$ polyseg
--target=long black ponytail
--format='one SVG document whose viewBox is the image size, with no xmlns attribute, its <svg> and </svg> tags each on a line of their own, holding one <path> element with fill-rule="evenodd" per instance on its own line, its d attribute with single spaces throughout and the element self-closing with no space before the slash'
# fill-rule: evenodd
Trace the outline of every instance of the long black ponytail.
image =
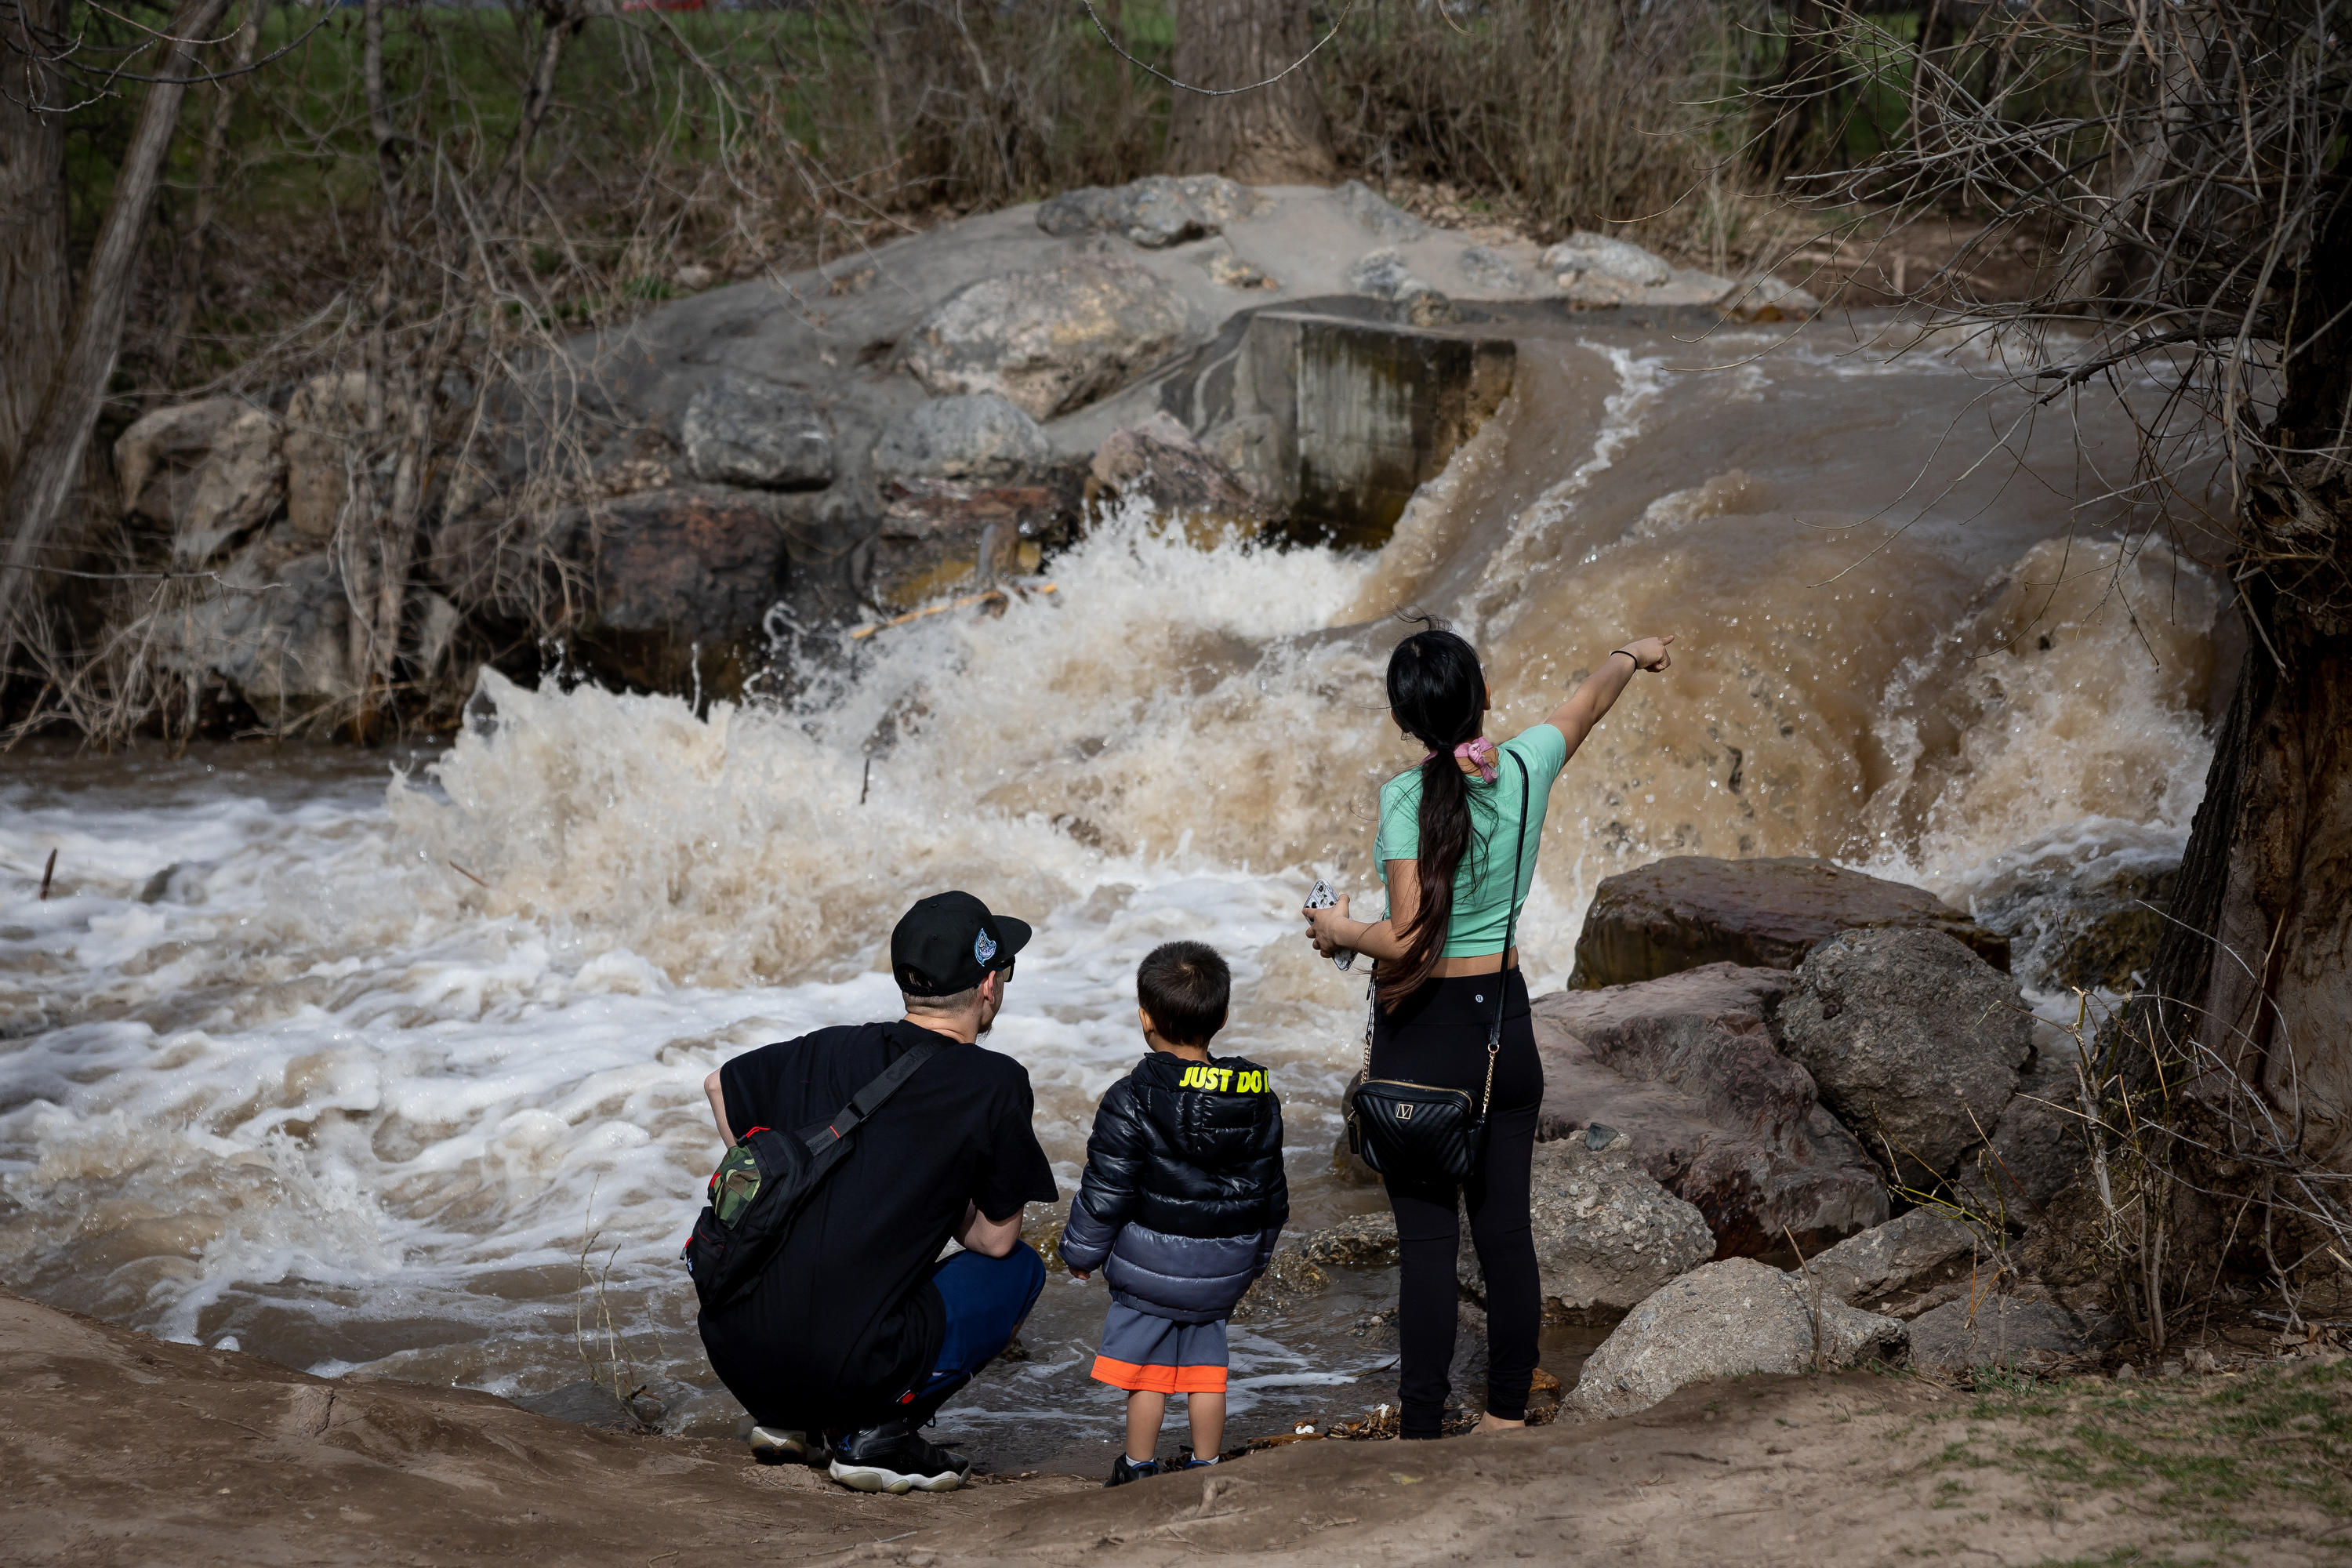
<svg viewBox="0 0 2352 1568">
<path fill-rule="evenodd" d="M 1432 617 L 1414 617 L 1425 627 L 1395 647 L 1386 671 L 1386 691 L 1394 716 L 1407 732 L 1434 753 L 1421 765 L 1418 854 L 1419 901 L 1412 919 L 1397 933 L 1406 945 L 1402 959 L 1381 968 L 1378 996 L 1391 1004 L 1422 985 L 1440 959 L 1450 922 L 1456 873 L 1470 843 L 1472 826 L 1466 781 L 1453 748 L 1479 735 L 1487 697 L 1482 669 L 1472 645 Z"/>
</svg>

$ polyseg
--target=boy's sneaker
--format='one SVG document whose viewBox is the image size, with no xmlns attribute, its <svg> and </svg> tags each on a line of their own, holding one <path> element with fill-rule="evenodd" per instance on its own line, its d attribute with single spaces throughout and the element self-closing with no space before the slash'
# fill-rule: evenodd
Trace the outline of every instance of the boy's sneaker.
<svg viewBox="0 0 2352 1568">
<path fill-rule="evenodd" d="M 1194 1456 L 1187 1455 L 1182 1468 L 1189 1469 L 1214 1466 L 1221 1462 L 1221 1456 L 1216 1456 L 1204 1459 Z"/>
<path fill-rule="evenodd" d="M 1107 1489 L 1161 1473 L 1163 1468 L 1157 1459 L 1149 1459 L 1139 1463 L 1131 1460 L 1122 1452 L 1117 1459 L 1110 1476 L 1105 1484 Z"/>
<path fill-rule="evenodd" d="M 954 1490 L 962 1484 L 971 1468 L 970 1460 L 926 1442 L 902 1418 L 852 1434 L 835 1451 L 828 1468 L 832 1479 L 855 1490 L 901 1495 L 912 1490 L 940 1492 Z"/>
<path fill-rule="evenodd" d="M 792 1463 L 810 1465 L 824 1463 L 827 1457 L 826 1446 L 821 1434 L 814 1437 L 800 1430 L 754 1426 L 750 1436 L 750 1446 L 754 1458 L 762 1465 Z"/>
</svg>

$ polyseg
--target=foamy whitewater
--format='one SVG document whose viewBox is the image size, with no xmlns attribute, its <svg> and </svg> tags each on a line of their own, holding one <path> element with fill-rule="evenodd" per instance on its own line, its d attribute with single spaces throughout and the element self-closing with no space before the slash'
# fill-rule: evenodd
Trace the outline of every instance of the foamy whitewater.
<svg viewBox="0 0 2352 1568">
<path fill-rule="evenodd" d="M 1095 1100 L 1137 1055 L 1131 973 L 1156 942 L 1196 936 L 1231 958 L 1239 987 L 1225 1047 L 1267 1062 L 1285 1098 L 1297 1229 L 1379 1205 L 1328 1176 L 1337 1091 L 1353 1065 L 1363 994 L 1297 937 L 1297 906 L 1316 875 L 1366 897 L 1376 787 L 1417 756 L 1386 722 L 1379 674 L 1403 606 L 1451 616 L 1487 658 L 1498 738 L 1533 722 L 1626 637 L 1677 631 L 1673 671 L 1640 679 L 1559 784 L 1522 942 L 1539 987 L 1566 976 L 1581 913 L 1600 878 L 1664 854 L 1823 854 L 1967 900 L 2023 868 L 2178 855 L 2202 784 L 2216 675 L 2216 584 L 2157 545 L 2126 553 L 2088 463 L 2128 465 L 2127 432 L 2087 424 L 2085 458 L 2054 426 L 2015 464 L 1974 465 L 2015 413 L 1978 361 L 1861 351 L 1825 327 L 1778 351 L 1761 332 L 1689 342 L 1622 328 L 1523 353 L 1517 393 L 1373 556 L 1202 544 L 1139 513 L 1118 517 L 1051 567 L 1056 586 L 991 618 L 942 616 L 835 649 L 840 667 L 788 707 L 733 708 L 484 679 L 464 734 L 386 777 L 382 755 L 241 746 L 163 757 L 0 759 L 0 1279 L 36 1296 L 191 1342 L 230 1343 L 301 1366 L 451 1381 L 529 1397 L 609 1373 L 616 1345 L 680 1426 L 728 1431 L 738 1414 L 702 1365 L 678 1249 L 719 1151 L 699 1084 L 729 1055 L 828 1024 L 896 1015 L 880 953 L 897 913 L 922 891 L 962 886 L 1038 925 L 990 1045 L 1026 1062 L 1064 1193 L 1074 1190 Z M 1084 1378 L 1103 1297 L 1057 1274 L 1024 1338 L 1032 1360 L 994 1368 L 942 1424 L 1030 1453 L 1113 1429 L 1118 1397 Z M 1236 1335 L 1240 1429 L 1297 1410 L 1360 1408 L 1385 1362 L 1343 1331 L 1373 1279 Z M 59 887 L 37 898 L 52 847 Z"/>
</svg>

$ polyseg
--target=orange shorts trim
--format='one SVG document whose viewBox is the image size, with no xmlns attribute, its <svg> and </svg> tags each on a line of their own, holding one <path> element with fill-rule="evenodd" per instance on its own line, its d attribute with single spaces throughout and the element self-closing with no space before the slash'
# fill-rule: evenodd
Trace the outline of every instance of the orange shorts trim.
<svg viewBox="0 0 2352 1568">
<path fill-rule="evenodd" d="M 1228 1369 L 1221 1366 L 1179 1366 L 1130 1363 L 1098 1355 L 1090 1373 L 1095 1380 L 1132 1392 L 1155 1392 L 1164 1394 L 1220 1394 L 1227 1391 Z"/>
</svg>

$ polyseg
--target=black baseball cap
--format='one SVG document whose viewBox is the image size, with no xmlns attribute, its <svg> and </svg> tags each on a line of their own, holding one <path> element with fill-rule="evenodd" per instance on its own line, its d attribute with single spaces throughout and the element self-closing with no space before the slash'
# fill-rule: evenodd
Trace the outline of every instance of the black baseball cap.
<svg viewBox="0 0 2352 1568">
<path fill-rule="evenodd" d="M 915 996 L 949 996 L 979 985 L 990 971 L 1009 969 L 1016 953 L 1031 939 L 1032 928 L 1024 921 L 992 913 L 979 899 L 961 890 L 940 893 L 919 900 L 898 921 L 891 936 L 891 968 L 901 992 Z"/>
</svg>

